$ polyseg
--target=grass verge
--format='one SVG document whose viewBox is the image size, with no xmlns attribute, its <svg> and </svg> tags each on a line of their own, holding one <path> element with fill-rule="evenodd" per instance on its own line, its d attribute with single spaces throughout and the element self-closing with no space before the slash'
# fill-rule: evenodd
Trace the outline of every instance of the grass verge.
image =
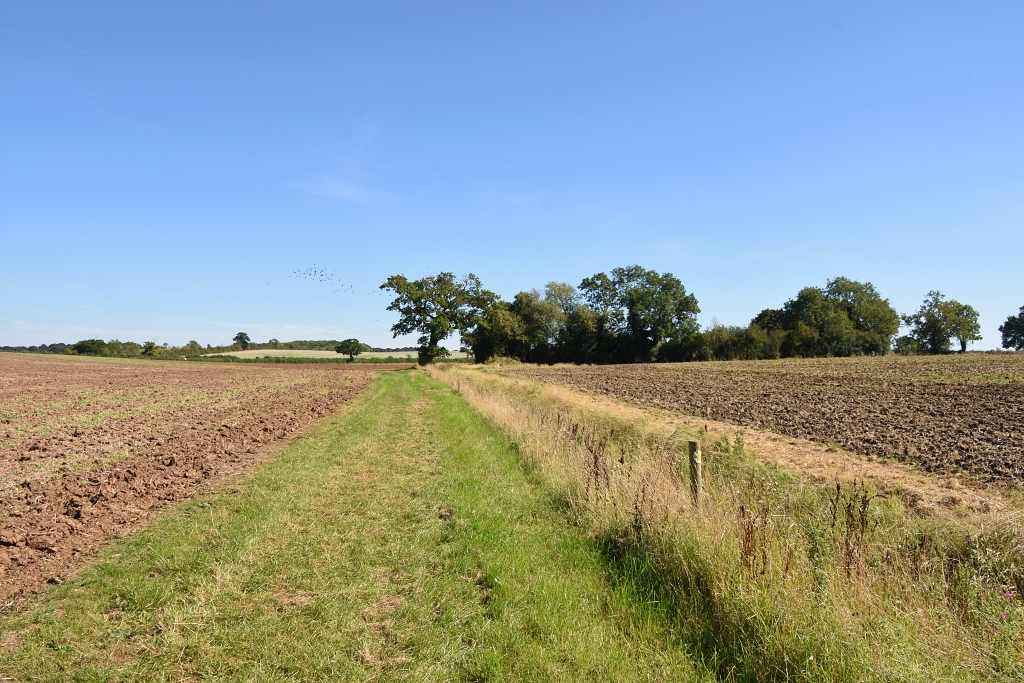
<svg viewBox="0 0 1024 683">
<path fill-rule="evenodd" d="M 706 668 L 723 680 L 830 681 L 897 680 L 944 681 L 983 680 L 1019 681 L 1024 677 L 1024 534 L 1019 511 L 991 515 L 980 521 L 949 515 L 922 516 L 896 491 L 877 491 L 859 481 L 820 483 L 759 461 L 739 440 L 710 439 L 702 432 L 666 434 L 579 401 L 534 382 L 502 377 L 480 370 L 449 366 L 430 369 L 518 444 L 538 475 L 565 499 L 568 512 L 590 534 L 616 580 L 642 599 L 658 603 L 678 637 Z M 705 502 L 695 507 L 688 482 L 687 440 L 698 441 L 705 458 Z"/>
<path fill-rule="evenodd" d="M 515 446 L 478 416 L 461 398 L 420 371 L 385 374 L 341 414 L 330 419 L 233 490 L 198 499 L 169 511 L 143 533 L 109 544 L 98 563 L 14 613 L 0 614 L 0 673 L 12 680 L 32 681 L 555 680 L 701 680 L 709 677 L 695 668 L 658 607 L 644 604 L 627 584 L 610 585 L 601 549 L 588 541 L 584 530 L 565 523 L 566 502 L 524 464 Z"/>
</svg>

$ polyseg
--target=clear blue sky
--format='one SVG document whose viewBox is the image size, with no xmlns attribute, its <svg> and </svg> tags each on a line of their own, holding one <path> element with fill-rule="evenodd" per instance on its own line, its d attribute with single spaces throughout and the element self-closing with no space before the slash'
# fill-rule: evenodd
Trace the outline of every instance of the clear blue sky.
<svg viewBox="0 0 1024 683">
<path fill-rule="evenodd" d="M 913 311 L 932 288 L 980 310 L 985 349 L 999 346 L 998 325 L 1024 303 L 1024 2 L 820 3 L 715 2 L 662 4 L 386 2 L 189 3 L 4 2 L 0 10 L 0 344 L 37 344 L 93 337 L 224 344 L 241 329 L 255 340 L 356 337 L 376 345 L 391 345 L 392 315 L 377 287 L 390 274 L 474 273 L 501 296 L 634 263 L 676 274 L 700 301 L 702 323 L 745 324 L 758 312 L 837 275 L 871 281 L 902 312 Z M 288 276 L 315 265 L 334 272 L 333 284 Z"/>
</svg>

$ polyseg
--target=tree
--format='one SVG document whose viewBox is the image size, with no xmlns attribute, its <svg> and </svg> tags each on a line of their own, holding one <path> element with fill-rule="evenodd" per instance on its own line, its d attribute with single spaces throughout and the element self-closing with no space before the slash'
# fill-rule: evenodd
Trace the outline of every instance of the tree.
<svg viewBox="0 0 1024 683">
<path fill-rule="evenodd" d="M 545 287 L 543 296 L 535 290 L 519 293 L 512 302 L 497 301 L 490 306 L 471 332 L 463 334 L 463 343 L 471 348 L 476 362 L 483 362 L 495 356 L 509 356 L 526 362 L 547 363 L 606 363 L 616 361 L 616 350 L 623 345 L 610 327 L 607 314 L 597 312 L 584 302 L 575 287 L 566 283 L 550 282 Z"/>
<path fill-rule="evenodd" d="M 887 300 L 881 297 L 870 282 L 860 283 L 841 276 L 827 282 L 825 292 L 828 297 L 842 306 L 856 331 L 857 342 L 861 352 L 885 354 L 891 349 L 892 339 L 900 329 L 900 317 Z"/>
<path fill-rule="evenodd" d="M 1007 349 L 1012 348 L 1016 350 L 1024 350 L 1024 306 L 1022 306 L 1017 316 L 1010 315 L 1002 326 L 998 328 L 1002 336 L 1002 347 Z"/>
<path fill-rule="evenodd" d="M 761 311 L 751 322 L 751 324 L 756 324 L 764 330 L 769 330 L 784 329 L 783 311 L 780 309 L 772 309 L 768 308 Z"/>
<path fill-rule="evenodd" d="M 400 313 L 399 321 L 392 326 L 393 338 L 419 331 L 419 364 L 425 365 L 433 362 L 436 358 L 448 355 L 447 350 L 439 347 L 439 343 L 455 331 L 465 333 L 480 321 L 484 313 L 498 298 L 492 293 L 483 289 L 479 279 L 472 273 L 459 280 L 451 272 L 443 272 L 438 275 L 410 281 L 404 275 L 392 275 L 379 289 L 393 291 L 397 295 L 386 310 Z"/>
<path fill-rule="evenodd" d="M 353 362 L 355 356 L 362 353 L 364 348 L 364 345 L 356 339 L 352 338 L 341 341 L 336 347 L 335 351 L 340 354 L 345 354 L 349 356 L 349 362 Z"/>
<path fill-rule="evenodd" d="M 967 344 L 971 341 L 981 339 L 978 318 L 979 314 L 974 308 L 954 300 L 947 300 L 940 292 L 932 290 L 928 293 L 920 309 L 913 314 L 901 316 L 903 321 L 910 329 L 910 336 L 917 341 L 921 350 L 931 353 L 942 353 L 950 351 L 952 338 L 956 338 L 960 343 L 962 352 L 966 351 Z"/>
<path fill-rule="evenodd" d="M 824 290 L 814 287 L 807 287 L 798 292 L 797 297 L 786 302 L 783 307 L 781 316 L 784 328 L 788 333 L 783 346 L 783 355 L 808 357 L 825 356 L 849 356 L 861 351 L 857 343 L 855 328 L 842 304 L 829 296 Z"/>
<path fill-rule="evenodd" d="M 837 277 L 827 282 L 825 288 L 809 287 L 800 290 L 795 298 L 787 301 L 781 309 L 764 309 L 750 323 L 757 326 L 762 330 L 752 335 L 740 335 L 748 346 L 745 353 L 752 354 L 754 348 L 758 357 L 772 357 L 776 343 L 780 338 L 774 331 L 784 331 L 778 351 L 783 356 L 846 356 L 860 354 L 885 354 L 891 350 L 892 340 L 900 326 L 900 317 L 887 300 L 882 298 L 870 282 L 863 283 L 843 277 Z"/>
<path fill-rule="evenodd" d="M 551 281 L 545 287 L 545 300 L 555 303 L 560 308 L 562 313 L 567 316 L 575 311 L 582 304 L 579 293 L 575 287 L 568 283 Z"/>
<path fill-rule="evenodd" d="M 929 292 L 919 310 L 912 314 L 901 316 L 904 324 L 910 328 L 909 336 L 918 342 L 920 350 L 930 353 L 941 353 L 949 351 L 951 334 L 944 318 L 945 313 L 944 296 L 939 292 L 934 290 Z"/>
<path fill-rule="evenodd" d="M 575 290 L 568 286 L 572 291 L 567 290 L 561 285 L 549 283 L 544 297 L 536 290 L 518 293 L 512 302 L 495 301 L 484 313 L 473 331 L 463 335 L 463 339 L 473 350 L 474 358 L 481 363 L 494 356 L 506 356 L 529 362 L 552 362 L 564 327 L 566 317 L 562 304 L 570 305 Z"/>
<path fill-rule="evenodd" d="M 248 334 L 243 332 L 238 332 L 233 339 L 233 342 L 240 345 L 244 351 L 247 348 L 250 342 L 250 338 Z"/>
<path fill-rule="evenodd" d="M 152 341 L 145 341 L 142 347 L 141 354 L 144 356 L 150 357 L 154 356 L 157 348 L 156 342 Z"/>
<path fill-rule="evenodd" d="M 965 353 L 968 342 L 982 339 L 980 332 L 979 313 L 971 306 L 952 300 L 947 303 L 945 315 L 951 336 L 959 341 L 961 347 L 960 352 Z"/>
<path fill-rule="evenodd" d="M 687 293 L 681 281 L 670 273 L 662 274 L 634 265 L 629 267 L 612 269 L 610 277 L 603 272 L 583 280 L 579 288 L 583 296 L 594 310 L 605 317 L 608 325 L 615 333 L 621 343 L 618 354 L 622 360 L 648 361 L 653 359 L 655 350 L 664 341 L 686 339 L 699 331 L 695 316 L 700 310 L 695 297 Z"/>
<path fill-rule="evenodd" d="M 107 347 L 106 343 L 101 339 L 89 339 L 80 341 L 71 347 L 79 354 L 84 355 L 100 355 L 106 351 Z"/>
<path fill-rule="evenodd" d="M 473 329 L 462 333 L 462 343 L 471 349 L 476 362 L 483 363 L 493 357 L 511 357 L 522 358 L 523 352 L 528 346 L 528 340 L 523 319 L 511 309 L 511 305 L 504 301 L 495 301 L 482 315 Z"/>
<path fill-rule="evenodd" d="M 894 351 L 904 354 L 917 354 L 920 350 L 920 344 L 918 340 L 908 335 L 904 335 L 897 338 L 894 343 Z"/>
<path fill-rule="evenodd" d="M 114 339 L 107 342 L 104 355 L 119 357 L 123 357 L 125 354 L 125 349 L 124 344 L 117 339 Z"/>
<path fill-rule="evenodd" d="M 514 354 L 522 360 L 530 362 L 549 362 L 564 323 L 565 317 L 558 302 L 546 296 L 542 297 L 537 289 L 517 294 L 509 309 L 521 319 L 524 338 L 524 347 L 520 354 Z"/>
<path fill-rule="evenodd" d="M 687 361 L 696 360 L 742 360 L 775 359 L 779 357 L 786 333 L 780 329 L 765 330 L 759 324 L 752 322 L 748 327 L 724 326 L 713 322 L 712 326 L 687 343 L 670 349 L 667 345 L 659 351 L 659 359 Z"/>
</svg>

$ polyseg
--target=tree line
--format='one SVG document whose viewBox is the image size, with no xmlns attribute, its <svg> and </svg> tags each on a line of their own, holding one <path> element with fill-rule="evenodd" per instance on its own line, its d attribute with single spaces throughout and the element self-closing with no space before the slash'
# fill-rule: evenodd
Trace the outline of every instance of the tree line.
<svg viewBox="0 0 1024 683">
<path fill-rule="evenodd" d="M 952 350 L 954 340 L 964 352 L 969 342 L 981 339 L 977 310 L 932 290 L 917 311 L 901 316 L 871 283 L 839 277 L 827 281 L 824 287 L 806 287 L 777 309 L 764 309 L 745 326 L 714 325 L 702 331 L 697 323 L 698 301 L 676 276 L 633 265 L 584 278 L 578 286 L 550 281 L 543 290 L 522 291 L 508 302 L 486 289 L 474 274 L 457 279 L 450 271 L 412 281 L 402 275 L 391 276 L 380 288 L 396 294 L 387 310 L 399 313 L 399 321 L 391 328 L 395 337 L 418 332 L 419 362 L 424 365 L 449 354 L 439 343 L 456 332 L 478 363 L 502 356 L 533 363 L 621 363 L 867 355 L 882 355 L 894 350 L 904 353 L 945 353 Z M 1010 316 L 1001 330 L 1004 348 L 1024 349 L 1024 306 L 1019 316 Z M 896 337 L 902 327 L 907 333 Z"/>
<path fill-rule="evenodd" d="M 660 273 L 635 265 L 585 277 L 578 286 L 550 281 L 542 290 L 522 291 L 509 302 L 486 289 L 474 274 L 459 278 L 448 272 L 411 281 L 403 275 L 392 275 L 380 288 L 396 294 L 388 309 L 400 314 L 392 335 L 420 334 L 416 347 L 372 348 L 354 339 L 253 343 L 246 332 L 236 334 L 230 345 L 204 347 L 194 340 L 183 346 L 142 342 L 94 339 L 34 346 L 0 346 L 0 351 L 119 357 L 177 358 L 250 349 L 334 350 L 351 358 L 362 352 L 417 351 L 421 365 L 449 355 L 439 343 L 456 332 L 477 363 L 503 356 L 536 363 L 618 363 L 779 358 L 904 353 L 947 353 L 955 341 L 962 353 L 970 342 L 981 338 L 977 310 L 932 290 L 917 311 L 900 316 L 872 285 L 837 276 L 822 287 L 806 287 L 777 309 L 764 309 L 745 326 L 714 325 L 702 330 L 697 323 L 698 301 L 672 273 Z M 1024 350 L 1024 306 L 999 327 L 1003 348 Z"/>
<path fill-rule="evenodd" d="M 340 345 L 352 351 L 351 341 L 359 344 L 356 354 L 369 351 L 380 352 L 404 352 L 415 351 L 415 347 L 391 348 L 379 348 L 360 343 L 356 340 L 297 340 L 285 343 L 272 338 L 266 343 L 253 343 L 246 332 L 238 332 L 230 344 L 215 346 L 208 344 L 204 346 L 193 339 L 180 347 L 148 341 L 141 343 L 130 341 L 122 342 L 117 339 L 106 341 L 102 339 L 85 339 L 72 344 L 60 343 L 25 346 L 0 346 L 0 352 L 77 355 L 124 358 L 151 358 L 174 359 L 243 350 L 323 350 L 336 351 Z M 349 350 L 338 352 L 348 354 Z"/>
</svg>

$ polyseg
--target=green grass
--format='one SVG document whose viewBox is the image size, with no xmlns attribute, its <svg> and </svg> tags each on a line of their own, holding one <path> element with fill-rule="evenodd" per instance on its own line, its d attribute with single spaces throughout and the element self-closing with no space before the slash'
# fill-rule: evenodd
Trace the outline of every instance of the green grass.
<svg viewBox="0 0 1024 683">
<path fill-rule="evenodd" d="M 811 480 L 755 456 L 738 438 L 710 438 L 705 432 L 668 429 L 593 403 L 588 397 L 475 369 L 431 368 L 431 375 L 450 385 L 521 447 L 525 459 L 568 500 L 571 514 L 601 548 L 616 582 L 634 587 L 637 602 L 655 601 L 693 656 L 724 680 L 763 681 L 1024 681 L 1024 532 L 1019 511 L 1010 509 L 963 515 L 953 512 L 921 516 L 897 488 L 882 490 L 846 477 L 830 483 Z M 704 456 L 703 503 L 694 510 L 685 447 L 688 440 L 697 441 Z"/>
<path fill-rule="evenodd" d="M 659 611 L 611 582 L 598 548 L 581 529 L 567 523 L 565 503 L 524 466 L 514 446 L 448 389 L 420 371 L 386 373 L 345 411 L 295 443 L 236 489 L 170 509 L 144 533 L 109 544 L 98 563 L 14 613 L 0 616 L 0 674 L 18 681 L 228 681 L 409 680 L 413 681 L 584 680 L 707 680 L 690 662 Z"/>
</svg>

